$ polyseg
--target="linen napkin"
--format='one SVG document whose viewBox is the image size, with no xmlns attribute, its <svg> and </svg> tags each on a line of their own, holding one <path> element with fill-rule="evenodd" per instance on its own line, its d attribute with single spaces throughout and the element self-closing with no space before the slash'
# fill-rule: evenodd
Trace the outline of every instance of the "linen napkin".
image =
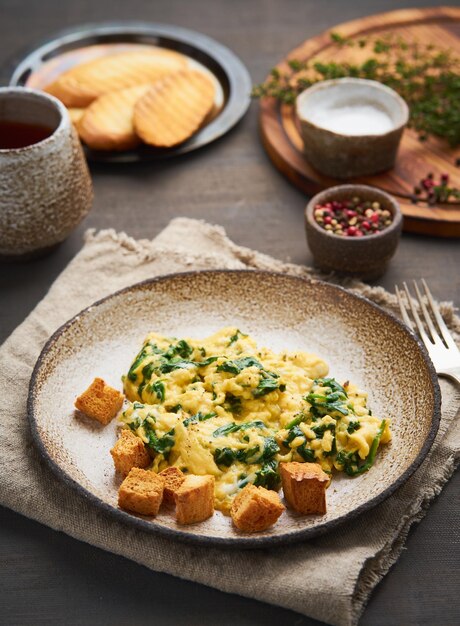
<svg viewBox="0 0 460 626">
<path fill-rule="evenodd" d="M 398 558 L 411 525 L 422 518 L 431 501 L 450 477 L 460 457 L 460 420 L 455 420 L 460 398 L 458 390 L 447 381 L 441 380 L 443 405 L 440 429 L 430 453 L 416 473 L 386 501 L 335 531 L 319 538 L 273 549 L 242 550 L 193 546 L 129 527 L 108 517 L 57 478 L 38 455 L 33 445 L 26 415 L 26 402 L 30 376 L 36 360 L 46 340 L 61 324 L 94 301 L 128 285 L 157 275 L 194 269 L 241 268 L 266 269 L 300 275 L 318 275 L 311 269 L 284 263 L 257 252 L 236 245 L 228 239 L 223 228 L 187 218 L 176 218 L 156 239 L 136 241 L 112 230 L 88 231 L 84 247 L 57 279 L 46 296 L 0 348 L 1 435 L 0 440 L 0 504 L 78 539 L 126 557 L 155 570 L 284 607 L 336 626 L 355 625 L 373 588 Z M 349 281 L 346 286 L 396 313 L 395 297 L 381 288 L 373 288 L 356 281 Z M 460 334 L 460 321 L 449 304 L 444 304 L 441 311 L 458 340 Z"/>
</svg>

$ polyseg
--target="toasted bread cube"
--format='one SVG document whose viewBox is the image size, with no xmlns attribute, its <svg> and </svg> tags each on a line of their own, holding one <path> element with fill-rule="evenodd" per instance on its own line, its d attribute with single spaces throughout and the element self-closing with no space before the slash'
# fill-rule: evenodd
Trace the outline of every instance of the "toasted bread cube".
<svg viewBox="0 0 460 626">
<path fill-rule="evenodd" d="M 176 519 L 179 524 L 189 524 L 202 521 L 212 516 L 214 511 L 214 477 L 209 475 L 202 476 L 192 475 L 187 475 L 180 486 L 174 493 L 174 498 L 176 505 Z"/>
<path fill-rule="evenodd" d="M 160 472 L 160 476 L 163 476 L 165 480 L 165 484 L 163 497 L 163 501 L 166 503 L 173 504 L 175 500 L 174 499 L 174 494 L 179 488 L 185 480 L 185 475 L 179 468 L 175 467 L 169 467 L 164 470 Z"/>
<path fill-rule="evenodd" d="M 165 479 L 158 474 L 151 470 L 146 470 L 139 468 L 133 468 L 122 483 L 119 489 L 118 499 L 118 503 L 121 508 L 128 511 L 144 515 L 153 516 L 157 514 L 162 501 L 164 485 Z"/>
<path fill-rule="evenodd" d="M 106 384 L 101 378 L 95 378 L 87 390 L 82 393 L 75 401 L 75 407 L 84 413 L 89 417 L 99 422 L 106 426 L 117 414 L 123 405 L 124 397 L 122 393 Z"/>
<path fill-rule="evenodd" d="M 233 522 L 238 529 L 245 532 L 259 532 L 265 530 L 274 524 L 285 509 L 281 502 L 278 494 L 274 491 L 248 484 L 240 492 L 234 499 L 231 509 L 231 515 Z"/>
<path fill-rule="evenodd" d="M 304 514 L 326 514 L 326 496 L 325 492 L 330 482 L 330 477 L 324 472 L 319 464 L 315 463 L 309 463 L 289 462 L 280 464 L 280 470 L 284 495 L 285 499 L 289 506 L 298 512 Z"/>
<path fill-rule="evenodd" d="M 145 468 L 150 464 L 152 460 L 142 440 L 129 429 L 123 429 L 118 440 L 110 451 L 113 459 L 116 471 L 126 477 L 133 467 Z"/>
</svg>

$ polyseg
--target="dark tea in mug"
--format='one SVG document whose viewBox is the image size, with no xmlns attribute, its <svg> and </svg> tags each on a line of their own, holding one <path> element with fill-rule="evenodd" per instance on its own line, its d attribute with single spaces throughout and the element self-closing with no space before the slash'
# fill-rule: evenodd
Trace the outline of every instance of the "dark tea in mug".
<svg viewBox="0 0 460 626">
<path fill-rule="evenodd" d="M 5 120 L 0 120 L 0 149 L 14 149 L 23 148 L 37 143 L 49 137 L 55 131 L 51 128 L 43 125 Z"/>
</svg>

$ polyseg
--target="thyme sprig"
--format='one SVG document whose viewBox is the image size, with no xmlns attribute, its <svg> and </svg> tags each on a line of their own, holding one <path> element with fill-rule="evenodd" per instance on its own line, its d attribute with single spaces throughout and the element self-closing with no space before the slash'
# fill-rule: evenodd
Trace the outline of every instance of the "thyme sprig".
<svg viewBox="0 0 460 626">
<path fill-rule="evenodd" d="M 353 39 L 344 38 L 339 33 L 331 32 L 332 43 L 339 48 L 350 48 L 369 50 L 369 56 L 363 60 L 338 62 L 334 61 L 323 61 L 319 58 L 306 61 L 291 59 L 287 61 L 288 71 L 272 68 L 268 81 L 254 86 L 252 93 L 253 98 L 273 97 L 286 104 L 292 104 L 299 93 L 318 81 L 347 77 L 365 78 L 378 81 L 394 89 L 406 100 L 410 110 L 410 118 L 409 125 L 417 132 L 421 142 L 432 136 L 443 138 L 453 147 L 460 145 L 460 60 L 447 50 L 415 42 L 408 42 L 396 35 Z"/>
</svg>

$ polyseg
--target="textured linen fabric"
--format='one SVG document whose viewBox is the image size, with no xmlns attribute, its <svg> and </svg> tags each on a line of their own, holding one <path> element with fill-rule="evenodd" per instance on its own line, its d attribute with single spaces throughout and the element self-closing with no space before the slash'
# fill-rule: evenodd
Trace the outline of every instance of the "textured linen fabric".
<svg viewBox="0 0 460 626">
<path fill-rule="evenodd" d="M 198 547 L 132 528 L 109 517 L 55 476 L 35 450 L 28 425 L 26 403 L 30 376 L 38 355 L 49 336 L 68 319 L 93 302 L 123 287 L 157 275 L 180 271 L 223 268 L 266 269 L 300 275 L 319 275 L 309 268 L 286 264 L 254 251 L 237 246 L 227 238 L 222 228 L 186 218 L 177 218 L 153 241 L 136 241 L 112 230 L 88 231 L 84 247 L 57 279 L 45 297 L 0 348 L 1 433 L 0 438 L 0 504 L 78 539 L 131 559 L 152 569 L 288 608 L 333 625 L 346 626 L 356 624 L 371 591 L 399 556 L 411 524 L 422 518 L 431 501 L 450 477 L 460 457 L 460 420 L 455 420 L 460 398 L 460 392 L 447 381 L 441 380 L 443 405 L 440 429 L 429 455 L 413 476 L 386 501 L 352 521 L 319 538 L 273 549 L 242 550 L 226 548 Z M 395 297 L 381 288 L 373 288 L 357 281 L 347 281 L 346 286 L 396 313 Z M 449 304 L 442 304 L 442 310 L 446 321 L 459 339 L 460 321 Z M 322 277 L 334 282 L 333 277 Z"/>
</svg>

